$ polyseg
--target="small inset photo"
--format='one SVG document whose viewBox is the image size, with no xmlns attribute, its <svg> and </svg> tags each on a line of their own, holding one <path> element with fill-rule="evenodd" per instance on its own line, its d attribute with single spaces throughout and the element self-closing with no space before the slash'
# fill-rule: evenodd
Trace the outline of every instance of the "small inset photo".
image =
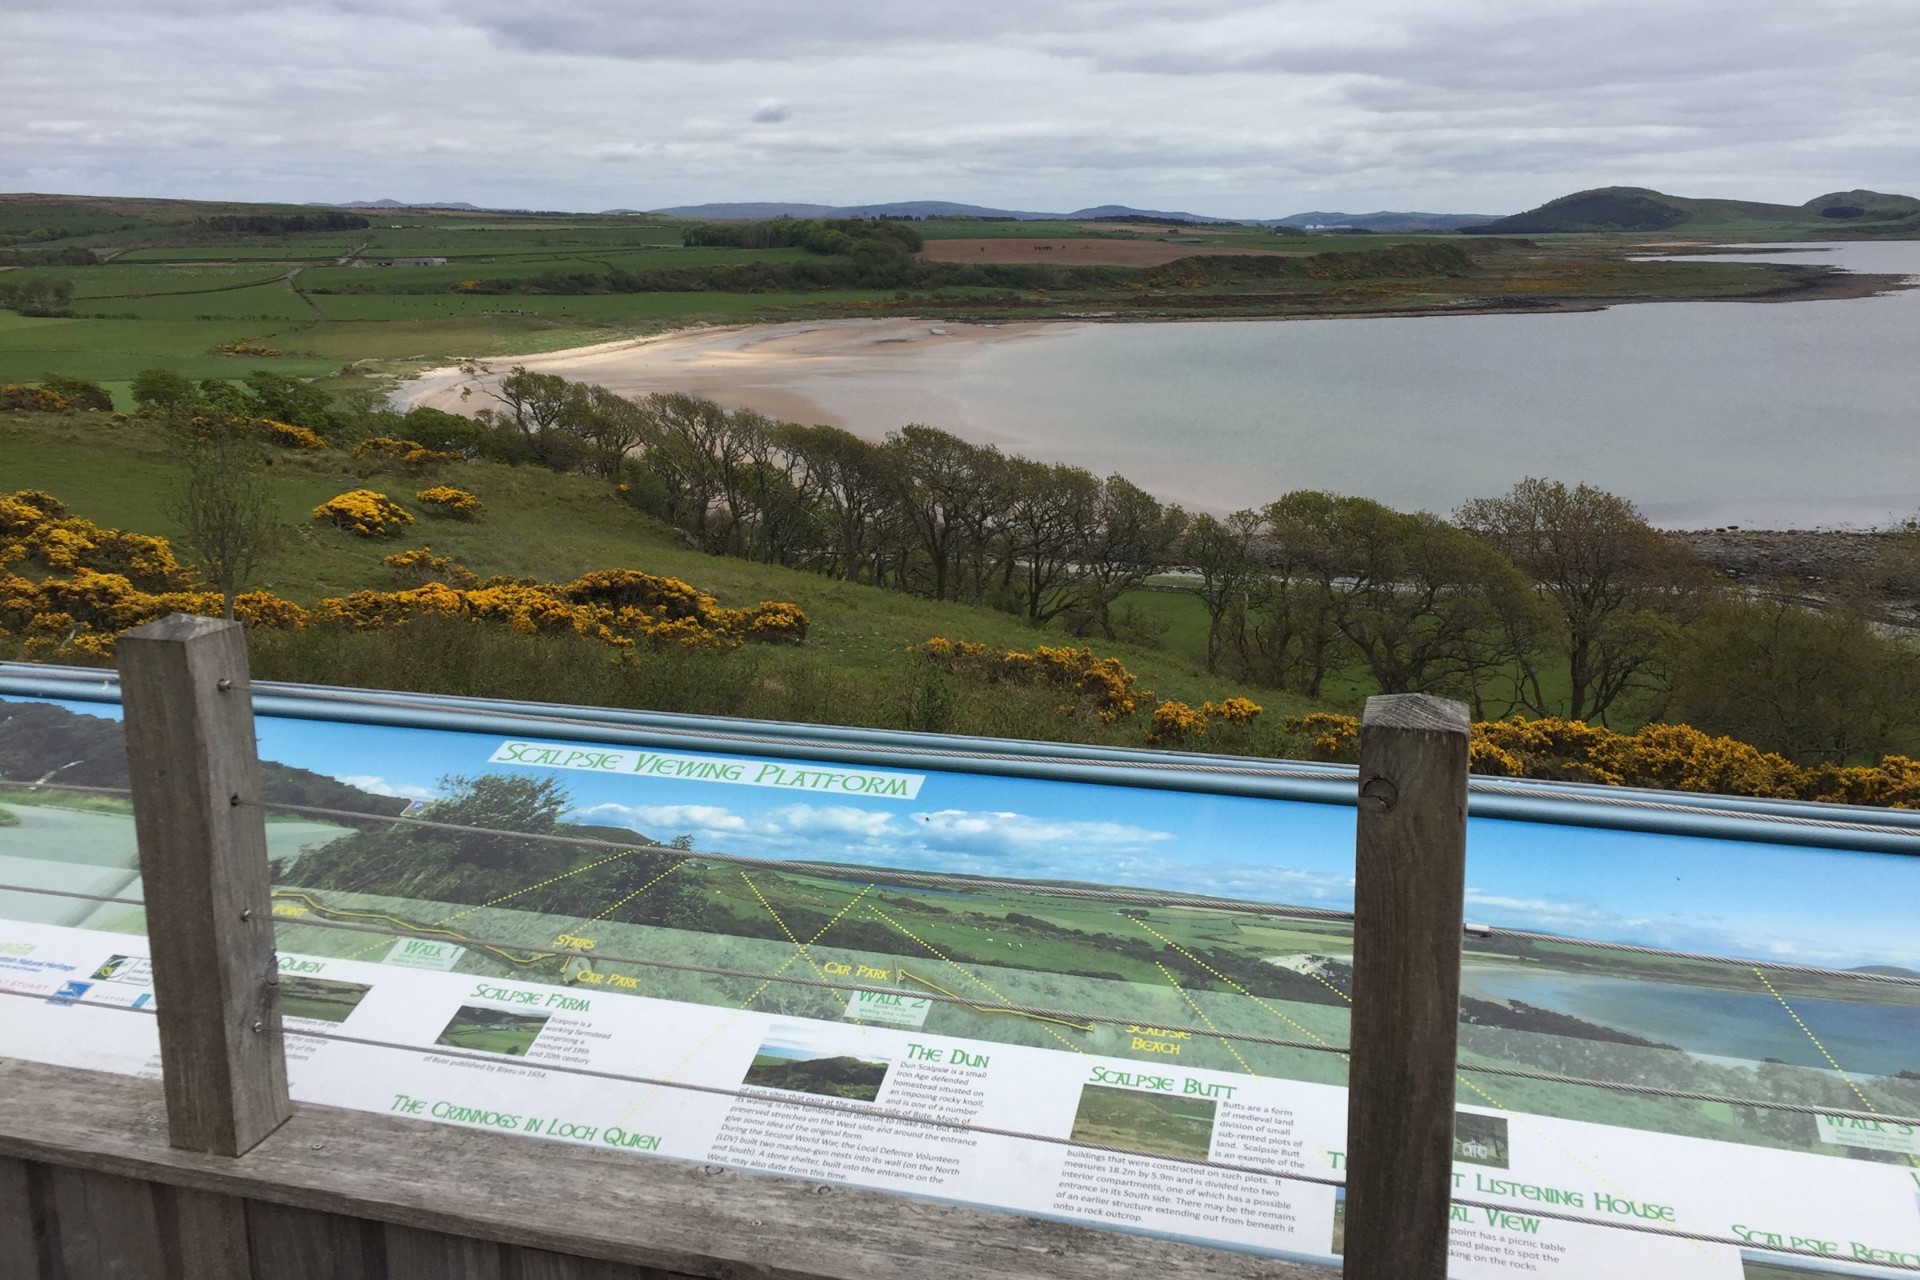
<svg viewBox="0 0 1920 1280">
<path fill-rule="evenodd" d="M 1454 1138 L 1454 1160 L 1504 1169 L 1509 1168 L 1508 1120 L 1501 1116 L 1486 1116 L 1456 1111 Z"/>
<path fill-rule="evenodd" d="M 870 1054 L 853 1055 L 810 1027 L 777 1024 L 769 1030 L 742 1079 L 745 1085 L 868 1102 L 876 1100 L 892 1062 L 887 1058 Z"/>
<path fill-rule="evenodd" d="M 283 1017 L 304 1018 L 338 1024 L 345 1021 L 371 989 L 369 985 L 315 978 L 282 975 L 279 982 Z"/>
<path fill-rule="evenodd" d="M 1157 1093 L 1089 1084 L 1082 1089 L 1070 1136 L 1076 1141 L 1204 1161 L 1209 1156 L 1216 1104 L 1214 1100 L 1171 1096 Z"/>
<path fill-rule="evenodd" d="M 467 1005 L 461 1007 L 437 1038 L 436 1043 L 444 1046 L 524 1057 L 548 1021 L 548 1015 L 519 1013 L 480 1006 Z"/>
</svg>

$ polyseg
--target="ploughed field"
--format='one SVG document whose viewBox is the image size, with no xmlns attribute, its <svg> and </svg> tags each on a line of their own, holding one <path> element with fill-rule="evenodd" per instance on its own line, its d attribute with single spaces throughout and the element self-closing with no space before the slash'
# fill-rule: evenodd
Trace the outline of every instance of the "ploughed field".
<svg viewBox="0 0 1920 1280">
<path fill-rule="evenodd" d="M 1078 239 L 1054 237 L 1028 239 L 992 237 L 969 239 L 930 239 L 918 256 L 931 262 L 1003 264 L 1022 263 L 1051 263 L 1057 265 L 1154 267 L 1195 256 L 1309 256 L 1313 249 L 1274 249 L 1191 240 L 1094 238 Z"/>
</svg>

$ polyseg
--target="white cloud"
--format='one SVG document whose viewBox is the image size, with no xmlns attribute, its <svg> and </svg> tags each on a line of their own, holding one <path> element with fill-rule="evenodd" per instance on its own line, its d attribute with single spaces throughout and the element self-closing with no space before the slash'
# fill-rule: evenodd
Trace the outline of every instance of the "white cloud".
<svg viewBox="0 0 1920 1280">
<path fill-rule="evenodd" d="M 723 807 L 703 805 L 630 806 L 608 803 L 576 810 L 568 815 L 572 819 L 628 826 L 638 831 L 660 838 L 685 832 L 732 834 L 746 831 L 749 825 L 745 819 Z"/>
<path fill-rule="evenodd" d="M 1172 833 L 1122 823 L 1041 819 L 1013 812 L 944 810 L 911 815 L 921 839 L 931 847 L 976 854 L 1027 855 L 1046 853 L 1065 858 L 1076 856 L 1111 856 L 1123 853 L 1140 853 L 1176 838 Z"/>
<path fill-rule="evenodd" d="M 396 784 L 376 775 L 347 775 L 337 779 L 345 784 L 377 795 L 418 800 L 429 800 L 437 798 L 441 793 L 436 789 L 412 784 Z"/>
</svg>

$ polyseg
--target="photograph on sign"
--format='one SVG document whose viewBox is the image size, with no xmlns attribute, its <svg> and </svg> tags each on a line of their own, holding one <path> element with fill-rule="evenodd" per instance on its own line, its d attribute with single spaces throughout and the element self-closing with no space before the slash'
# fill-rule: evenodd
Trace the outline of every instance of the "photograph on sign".
<svg viewBox="0 0 1920 1280">
<path fill-rule="evenodd" d="M 288 1039 L 295 1097 L 1017 1209 L 1302 1257 L 1337 1253 L 1345 1132 L 1345 1047 L 1352 971 L 1353 809 L 1241 795 L 807 759 L 764 751 L 695 751 L 262 715 L 258 724 L 284 1008 L 289 1023 L 418 1048 L 412 1060 L 322 1039 Z M 1920 1153 L 1900 1119 L 1920 1115 L 1919 858 L 1475 817 L 1470 823 L 1467 916 L 1491 927 L 1463 949 L 1454 1239 L 1461 1274 L 1492 1274 L 1502 1249 L 1568 1278 L 1671 1263 L 1678 1242 L 1588 1224 L 1650 1225 L 1747 1244 L 1706 1246 L 1726 1276 L 1765 1275 L 1772 1238 L 1821 1238 L 1870 1275 L 1920 1248 Z M 150 1058 L 152 1029 L 109 1024 L 99 989 L 143 980 L 137 851 L 125 798 L 42 785 L 57 770 L 82 787 L 126 785 L 114 705 L 17 700 L 0 704 L 0 883 L 87 897 L 0 891 L 0 982 L 39 981 L 56 1004 L 0 1034 L 0 1053 L 136 1071 Z M 1844 914 L 1818 908 L 1840 880 L 1851 885 Z M 45 1036 L 54 1008 L 85 1033 Z"/>
</svg>

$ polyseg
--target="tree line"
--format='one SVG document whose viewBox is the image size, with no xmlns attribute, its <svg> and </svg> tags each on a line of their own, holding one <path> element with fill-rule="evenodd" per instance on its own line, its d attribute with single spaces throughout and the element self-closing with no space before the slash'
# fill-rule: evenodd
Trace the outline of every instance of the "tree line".
<svg viewBox="0 0 1920 1280">
<path fill-rule="evenodd" d="M 594 295 L 660 292 L 804 292 L 829 289 L 929 289 L 1074 290 L 1269 287 L 1279 282 L 1459 277 L 1475 270 L 1474 255 L 1456 244 L 1398 244 L 1373 250 L 1320 253 L 1301 257 L 1277 255 L 1195 256 L 1148 268 L 1107 265 L 1056 265 L 1044 263 L 929 262 L 916 257 L 923 239 L 912 227 L 890 219 L 814 220 L 782 219 L 762 222 L 696 224 L 682 233 L 685 245 L 755 249 L 799 247 L 811 256 L 798 260 L 767 259 L 683 267 L 632 268 L 610 265 L 603 270 L 547 271 L 523 277 L 500 277 L 465 281 L 455 286 L 460 292 L 490 294 Z M 339 287 L 341 292 L 442 292 L 445 283 L 420 281 L 398 286 L 372 282 Z"/>
<path fill-rule="evenodd" d="M 1797 587 L 1733 587 L 1716 578 L 1677 540 L 1651 527 L 1629 501 L 1586 485 L 1527 478 L 1502 495 L 1468 501 L 1448 517 L 1307 489 L 1231 514 L 1186 512 L 1124 477 L 1018 456 L 916 423 L 872 441 L 833 426 L 793 424 L 676 392 L 630 400 L 602 387 L 516 367 L 497 381 L 475 378 L 490 403 L 470 418 L 420 406 L 403 415 L 370 403 L 342 405 L 300 380 L 258 371 L 238 386 L 148 370 L 133 385 L 142 408 L 177 409 L 198 404 L 305 426 L 343 443 L 367 434 L 403 438 L 462 457 L 600 476 L 626 501 L 674 527 L 690 547 L 932 598 L 992 607 L 1074 635 L 1156 642 L 1126 597 L 1144 587 L 1188 593 L 1205 621 L 1204 662 L 1210 671 L 1319 700 L 1367 689 L 1459 696 L 1484 720 L 1515 713 L 1608 723 L 1668 718 L 1780 752 L 1802 763 L 1843 762 L 1920 749 L 1920 655 L 1878 615 L 1867 584 L 1839 584 L 1812 608 Z M 1920 530 L 1890 539 L 1874 576 L 1920 587 Z"/>
<path fill-rule="evenodd" d="M 203 235 L 237 235 L 280 236 L 303 233 L 370 229 L 371 223 L 364 215 L 336 212 L 316 212 L 293 214 L 245 214 L 204 216 L 195 219 L 189 226 L 191 232 Z"/>
</svg>

